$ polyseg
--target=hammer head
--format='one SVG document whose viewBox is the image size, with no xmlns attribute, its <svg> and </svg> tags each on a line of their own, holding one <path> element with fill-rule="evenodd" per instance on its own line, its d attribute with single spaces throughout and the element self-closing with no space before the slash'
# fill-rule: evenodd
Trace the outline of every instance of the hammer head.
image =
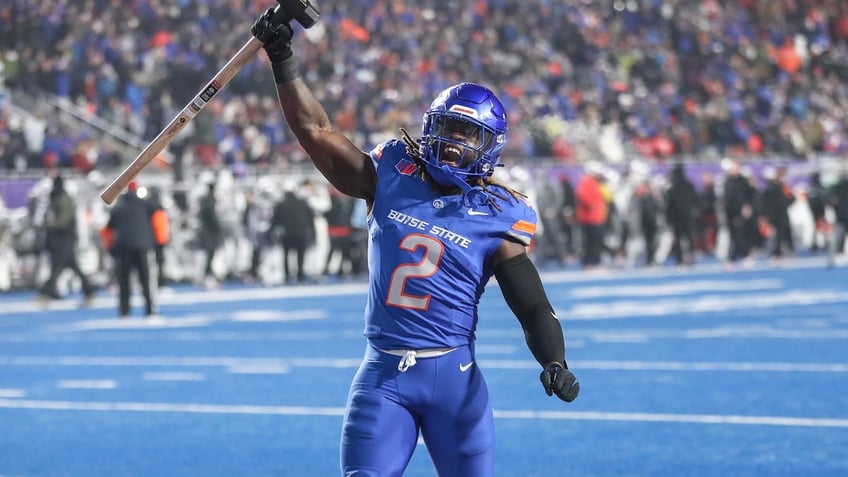
<svg viewBox="0 0 848 477">
<path fill-rule="evenodd" d="M 296 21 L 305 28 L 310 28 L 318 21 L 320 14 L 316 8 L 307 0 L 277 0 L 279 6 L 275 9 L 273 20 L 287 23 L 293 20 Z"/>
</svg>

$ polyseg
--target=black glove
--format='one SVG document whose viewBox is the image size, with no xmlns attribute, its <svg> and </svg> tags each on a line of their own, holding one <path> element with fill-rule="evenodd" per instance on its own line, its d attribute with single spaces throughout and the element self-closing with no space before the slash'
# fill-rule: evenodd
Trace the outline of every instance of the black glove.
<svg viewBox="0 0 848 477">
<path fill-rule="evenodd" d="M 288 22 L 278 22 L 273 20 L 274 8 L 270 8 L 259 17 L 251 27 L 251 34 L 263 43 L 263 47 L 272 65 L 275 81 L 279 84 L 293 79 L 299 76 L 298 66 L 293 54 L 291 43 L 293 35 L 293 30 Z"/>
<path fill-rule="evenodd" d="M 574 375 L 565 365 L 555 362 L 547 365 L 540 375 L 541 381 L 548 396 L 552 396 L 554 394 L 561 399 L 567 402 L 571 402 L 576 399 L 579 393 L 580 387 L 579 383 Z"/>
</svg>

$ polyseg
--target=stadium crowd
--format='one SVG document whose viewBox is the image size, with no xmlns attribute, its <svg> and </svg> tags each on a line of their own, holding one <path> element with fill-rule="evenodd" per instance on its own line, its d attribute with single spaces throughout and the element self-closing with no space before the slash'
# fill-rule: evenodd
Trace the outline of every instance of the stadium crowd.
<svg viewBox="0 0 848 477">
<path fill-rule="evenodd" d="M 417 125 L 429 99 L 446 86 L 464 80 L 485 83 L 501 93 L 513 125 L 507 156 L 510 160 L 625 161 L 637 154 L 658 159 L 678 154 L 697 158 L 773 154 L 803 158 L 817 152 L 846 153 L 848 142 L 848 5 L 838 0 L 799 1 L 795 0 L 480 0 L 461 2 L 447 0 L 397 1 L 357 0 L 321 3 L 322 21 L 302 36 L 302 68 L 339 127 L 370 145 L 391 134 L 397 124 Z M 0 56 L 3 80 L 10 92 L 53 93 L 149 142 L 249 38 L 245 24 L 274 2 L 238 0 L 159 0 L 111 1 L 34 0 L 0 5 Z M 276 108 L 272 81 L 263 56 L 257 55 L 181 136 L 175 150 L 206 166 L 217 167 L 241 163 L 283 165 L 304 159 Z M 84 170 L 128 161 L 76 132 L 65 130 L 46 118 L 9 121 L 7 112 L 0 124 L 0 156 L 4 167 L 73 166 Z"/>
</svg>

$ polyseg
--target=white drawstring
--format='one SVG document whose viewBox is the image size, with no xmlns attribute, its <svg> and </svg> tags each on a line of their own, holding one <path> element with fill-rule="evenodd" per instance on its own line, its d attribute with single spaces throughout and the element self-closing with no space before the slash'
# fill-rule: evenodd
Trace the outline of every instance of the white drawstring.
<svg viewBox="0 0 848 477">
<path fill-rule="evenodd" d="M 414 350 L 407 350 L 402 356 L 397 368 L 401 372 L 405 372 L 416 364 L 416 356 L 417 352 Z"/>
<path fill-rule="evenodd" d="M 377 348 L 380 351 L 392 355 L 401 357 L 397 367 L 400 372 L 405 372 L 410 368 L 416 365 L 417 361 L 417 358 L 433 358 L 442 356 L 453 351 L 458 348 L 452 347 L 454 348 L 434 348 L 413 350 L 405 349 L 390 349 L 388 350 Z"/>
</svg>

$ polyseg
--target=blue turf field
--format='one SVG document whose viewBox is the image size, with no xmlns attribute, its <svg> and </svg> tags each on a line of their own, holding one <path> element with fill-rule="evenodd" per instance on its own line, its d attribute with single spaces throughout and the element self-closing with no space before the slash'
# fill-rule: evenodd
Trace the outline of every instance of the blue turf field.
<svg viewBox="0 0 848 477">
<path fill-rule="evenodd" d="M 578 272 L 546 273 L 544 277 L 551 300 L 565 324 L 569 362 L 583 385 L 579 399 L 570 405 L 545 396 L 538 382 L 538 368 L 526 349 L 519 325 L 506 308 L 497 287 L 491 287 L 482 301 L 477 360 L 488 381 L 495 408 L 498 437 L 497 475 L 503 477 L 548 476 L 848 476 L 848 268 L 826 269 L 814 260 L 779 269 L 763 267 L 726 273 L 718 267 L 681 271 L 671 269 L 591 275 Z M 116 321 L 116 297 L 103 293 L 91 310 L 77 310 L 72 299 L 54 305 L 49 312 L 37 309 L 31 294 L 0 294 L 0 476 L 337 476 L 338 438 L 347 388 L 365 345 L 361 335 L 364 283 L 319 287 L 256 288 L 230 287 L 211 292 L 184 287 L 162 297 L 163 324 L 146 324 L 137 316 L 125 322 Z M 434 476 L 425 448 L 420 445 L 405 476 Z"/>
</svg>

